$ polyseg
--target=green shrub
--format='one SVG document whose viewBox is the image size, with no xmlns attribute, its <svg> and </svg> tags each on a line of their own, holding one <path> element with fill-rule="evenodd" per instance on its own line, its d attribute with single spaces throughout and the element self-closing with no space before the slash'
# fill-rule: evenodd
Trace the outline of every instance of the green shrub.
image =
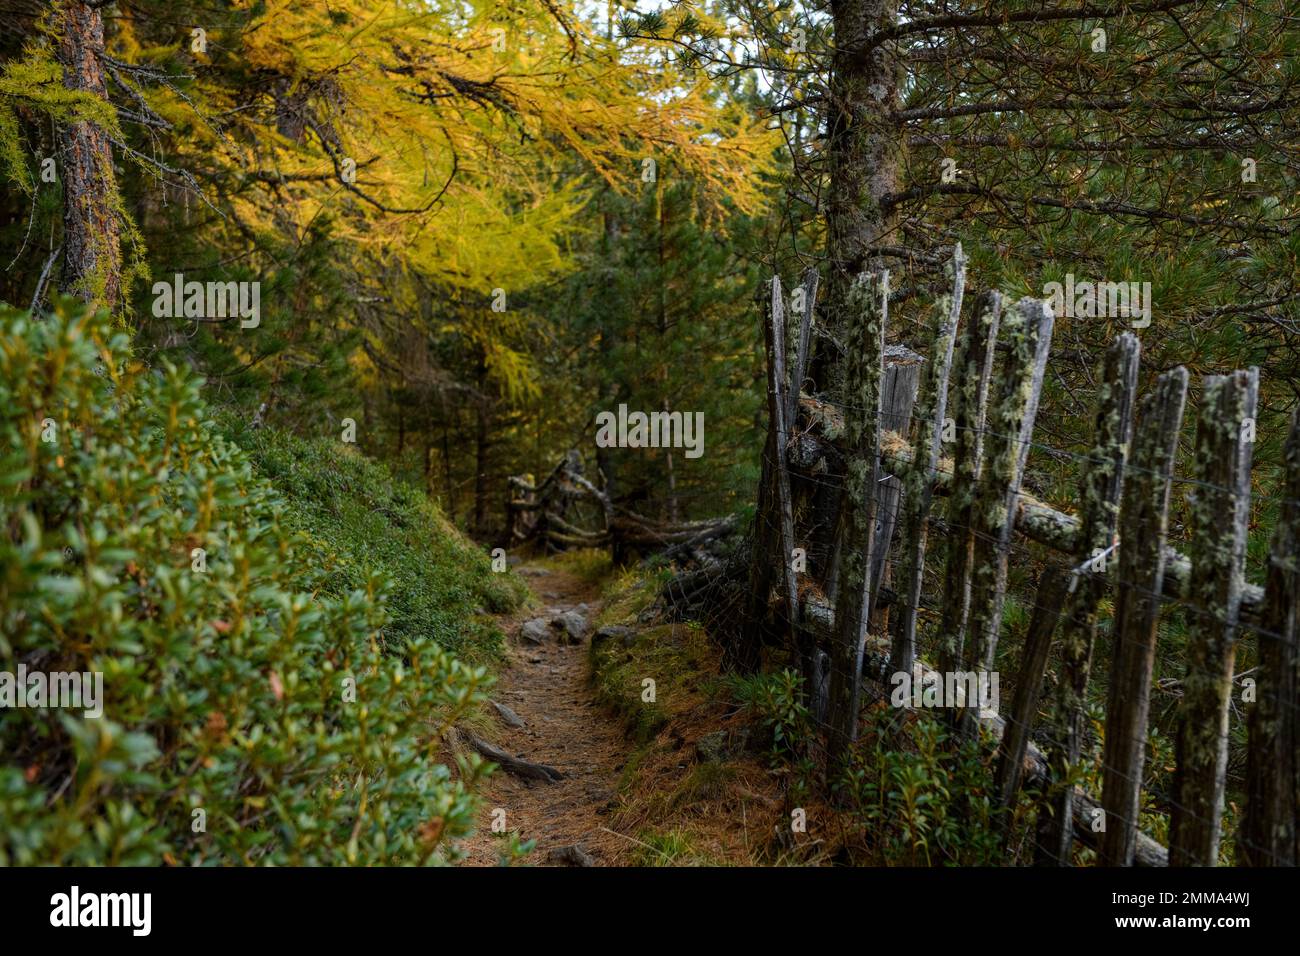
<svg viewBox="0 0 1300 956">
<path fill-rule="evenodd" d="M 378 575 L 362 575 L 370 557 L 347 553 L 354 541 L 313 542 L 301 533 L 311 525 L 254 472 L 246 455 L 213 427 L 193 376 L 174 368 L 148 369 L 132 356 L 128 340 L 101 315 L 85 316 L 65 301 L 44 321 L 0 309 L 0 670 L 101 671 L 104 683 L 104 717 L 88 719 L 81 710 L 0 709 L 0 864 L 284 864 L 437 862 L 450 856 L 447 841 L 471 829 L 477 761 L 456 780 L 438 761 L 440 729 L 480 704 L 488 679 L 485 669 L 466 667 L 439 644 L 451 633 L 422 633 L 414 624 L 433 597 L 412 598 Z M 323 466 L 317 475 L 297 474 L 304 493 L 341 500 L 350 490 Z M 344 697 L 348 679 L 355 680 L 355 703 Z M 375 495 L 378 488 L 353 486 L 352 492 Z M 394 630 L 390 607 L 405 616 Z"/>
<path fill-rule="evenodd" d="M 989 747 L 985 740 L 968 738 L 950 732 L 940 718 L 922 714 L 910 719 L 889 708 L 875 708 L 865 715 L 862 736 L 836 786 L 880 863 L 888 865 L 995 865 L 1006 862 L 999 837 L 1000 812 L 992 800 L 992 781 L 987 764 Z"/>
<path fill-rule="evenodd" d="M 805 755 L 808 742 L 813 735 L 811 715 L 802 701 L 803 677 L 789 668 L 776 672 L 741 676 L 733 675 L 729 680 L 734 697 L 758 718 L 763 728 L 770 735 L 772 759 L 777 763 Z"/>
</svg>

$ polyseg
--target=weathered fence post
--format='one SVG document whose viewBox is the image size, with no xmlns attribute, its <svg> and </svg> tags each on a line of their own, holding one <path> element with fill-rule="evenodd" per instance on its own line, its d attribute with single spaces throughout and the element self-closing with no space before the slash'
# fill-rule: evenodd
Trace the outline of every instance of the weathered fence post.
<svg viewBox="0 0 1300 956">
<path fill-rule="evenodd" d="M 809 269 L 805 274 L 798 341 L 787 350 L 782 292 L 779 277 L 773 277 L 764 309 L 763 323 L 768 375 L 769 417 L 751 548 L 749 587 L 740 629 L 724 651 L 724 667 L 729 670 L 752 671 L 759 665 L 767 604 L 776 575 L 775 559 L 779 558 L 790 623 L 797 626 L 798 614 L 797 583 L 792 566 L 792 550 L 795 546 L 792 493 L 788 466 L 787 447 L 790 430 L 797 421 L 800 388 L 809 357 L 814 304 L 818 285 L 817 270 Z M 792 376 L 787 376 L 786 360 L 793 355 Z"/>
<path fill-rule="evenodd" d="M 1100 391 L 1093 440 L 1082 478 L 1083 499 L 1075 569 L 1062 625 L 1060 671 L 1052 723 L 1058 743 L 1050 751 L 1051 779 L 1060 785 L 1071 779 L 1072 769 L 1081 757 L 1084 737 L 1086 691 L 1090 676 L 1099 604 L 1106 590 L 1105 566 L 1116 562 L 1113 552 L 1126 462 L 1133 428 L 1141 343 L 1132 333 L 1123 333 L 1109 346 L 1100 376 Z M 1039 829 L 1038 862 L 1067 866 L 1072 858 L 1074 786 L 1063 785 Z"/>
<path fill-rule="evenodd" d="M 777 448 L 774 423 L 770 413 L 761 461 L 761 467 L 750 549 L 748 586 L 740 625 L 730 641 L 723 647 L 722 664 L 725 670 L 747 673 L 757 670 L 760 664 L 764 625 L 768 614 L 768 603 L 777 569 L 773 566 L 772 557 L 779 519 L 774 520 L 775 492 L 775 458 L 784 451 Z M 769 320 L 770 298 L 765 299 L 760 288 L 754 298 L 762 319 L 766 354 Z M 768 356 L 769 380 L 771 376 L 771 360 Z"/>
<path fill-rule="evenodd" d="M 1066 597 L 1069 575 L 1065 569 L 1053 565 L 1045 568 L 1041 576 L 1026 637 L 1011 712 L 1006 718 L 1006 729 L 1000 744 L 995 786 L 1000 806 L 1008 811 L 1014 807 L 1023 774 L 1023 764 L 1030 732 L 1036 715 L 1053 634 Z M 1004 834 L 1008 835 L 1012 815 L 1009 811 L 1004 818 Z"/>
<path fill-rule="evenodd" d="M 829 715 L 829 751 L 833 760 L 840 757 L 856 737 L 860 671 L 871 600 L 870 589 L 876 497 L 874 489 L 879 463 L 880 437 L 880 397 L 888 298 L 888 272 L 862 273 L 850 291 L 846 329 L 845 428 L 847 466 L 841 515 L 841 577 L 836 606 L 835 644 L 831 651 Z"/>
<path fill-rule="evenodd" d="M 1165 541 L 1171 481 L 1187 388 L 1187 371 L 1182 366 L 1160 375 L 1154 390 L 1142 402 L 1132 461 L 1121 508 L 1117 595 L 1113 631 L 1113 653 L 1107 707 L 1107 727 L 1104 750 L 1103 787 L 1104 826 L 1099 857 L 1105 864 L 1127 866 L 1133 863 L 1146 740 L 1150 688 L 1165 562 Z"/>
<path fill-rule="evenodd" d="M 890 431 L 903 436 L 910 430 L 924 360 L 919 354 L 903 346 L 886 347 L 881 390 L 880 416 L 882 436 Z M 871 571 L 870 593 L 873 597 L 872 613 L 879 617 L 888 614 L 889 607 L 880 605 L 878 598 L 890 568 L 888 563 L 891 541 L 899 516 L 902 481 L 897 474 L 883 474 L 875 484 L 876 503 L 875 542 Z"/>
<path fill-rule="evenodd" d="M 774 436 L 775 454 L 772 460 L 779 522 L 780 558 L 789 618 L 793 629 L 798 620 L 797 582 L 792 567 L 792 555 L 795 548 L 792 498 L 787 456 L 788 436 L 787 428 L 785 326 L 783 294 L 779 276 L 771 280 L 771 295 L 765 331 L 768 357 L 768 381 L 770 428 Z"/>
<path fill-rule="evenodd" d="M 1227 759 L 1229 700 L 1231 694 L 1249 512 L 1253 433 L 1258 391 L 1258 370 L 1254 368 L 1227 376 L 1208 376 L 1204 382 L 1198 422 L 1191 505 L 1193 531 L 1192 566 L 1188 598 L 1195 609 L 1189 620 L 1187 665 L 1179 713 L 1175 790 L 1170 829 L 1170 865 L 1217 866 Z"/>
<path fill-rule="evenodd" d="M 780 454 L 781 462 L 792 499 L 791 526 L 793 530 L 793 487 L 789 477 L 789 438 L 798 427 L 801 391 L 809 355 L 819 275 L 815 268 L 809 267 L 804 274 L 802 286 L 798 291 L 800 309 L 790 309 L 798 321 L 798 328 L 787 348 L 791 357 L 789 383 L 786 390 L 785 421 L 787 441 Z M 791 619 L 796 631 L 793 647 L 800 658 L 800 668 L 805 677 L 804 694 L 814 720 L 819 722 L 825 719 L 827 689 L 825 680 L 827 655 L 813 636 L 799 629 L 798 586 L 794 576 L 793 553 L 786 555 L 787 594 L 796 602 Z M 805 539 L 805 548 L 812 544 Z M 795 547 L 792 540 L 788 548 Z"/>
<path fill-rule="evenodd" d="M 1044 301 L 1024 298 L 1004 320 L 996 291 L 980 296 L 972 321 L 960 328 L 965 263 L 958 246 L 951 266 L 952 293 L 937 304 L 928 369 L 910 352 L 900 364 L 884 344 L 888 312 L 888 273 L 864 273 L 851 289 L 841 404 L 799 399 L 800 385 L 811 348 L 816 274 L 805 274 L 802 313 L 786 317 L 780 282 L 773 278 L 764 327 L 768 366 L 769 429 L 752 559 L 747 639 L 735 647 L 755 665 L 778 572 L 816 716 L 824 714 L 831 760 L 840 758 L 857 734 L 861 670 L 870 628 L 878 648 L 881 621 L 870 619 L 875 605 L 900 607 L 897 632 L 888 649 L 893 670 L 924 671 L 915 639 L 933 494 L 950 494 L 939 674 L 964 669 L 986 672 L 995 669 L 1014 532 L 1072 556 L 1069 566 L 1049 566 L 1040 578 L 1009 713 L 983 721 L 1001 737 L 995 782 L 998 805 L 1012 811 L 1026 773 L 1033 786 L 1050 785 L 1051 813 L 1040 813 L 1038 861 L 1068 865 L 1075 835 L 1109 865 L 1214 864 L 1218 851 L 1237 620 L 1262 611 L 1258 704 L 1251 708 L 1246 815 L 1237 840 L 1238 858 L 1245 864 L 1300 863 L 1296 809 L 1300 786 L 1300 652 L 1300 416 L 1294 421 L 1287 450 L 1288 486 L 1272 551 L 1267 592 L 1243 580 L 1252 432 L 1258 387 L 1256 370 L 1207 379 L 1199 416 L 1191 557 L 1167 546 L 1171 482 L 1187 394 L 1187 371 L 1181 367 L 1163 375 L 1143 401 L 1140 428 L 1133 430 L 1140 343 L 1127 333 L 1110 345 L 1100 372 L 1094 436 L 1082 466 L 1079 519 L 1021 493 L 1053 330 L 1053 316 Z M 1170 853 L 1137 830 L 1158 619 L 1163 595 L 1186 602 L 1194 614 L 1180 714 Z M 1085 746 L 1085 707 L 1101 602 L 1112 582 L 1116 591 L 1100 806 L 1073 785 Z M 1061 667 L 1052 712 L 1054 745 L 1046 756 L 1030 741 L 1057 624 L 1062 624 Z M 796 543 L 810 547 L 834 524 L 836 561 L 824 548 L 803 608 L 791 559 Z M 903 531 L 897 594 L 887 587 L 889 535 L 898 521 Z M 542 518 L 577 543 L 591 536 L 543 508 Z M 989 396 L 1000 324 L 1004 342 L 993 397 Z M 919 418 L 916 441 L 902 443 L 913 412 Z M 974 722 L 975 704 L 958 704 L 964 727 Z M 952 442 L 951 476 L 942 445 Z M 836 490 L 835 502 L 818 495 L 824 487 Z"/>
<path fill-rule="evenodd" d="M 952 291 L 938 300 L 935 315 L 935 332 L 930 350 L 929 364 L 919 394 L 916 412 L 918 425 L 911 467 L 907 472 L 903 508 L 904 539 L 899 588 L 901 605 L 897 631 L 891 650 L 891 668 L 896 672 L 910 673 L 916 656 L 916 621 L 920 603 L 929 516 L 932 499 L 934 476 L 939 463 L 947 401 L 948 382 L 964 293 L 966 260 L 958 243 L 949 267 Z"/>
<path fill-rule="evenodd" d="M 996 402 L 989 415 L 989 429 L 985 439 L 983 473 L 973 515 L 975 539 L 971 584 L 969 627 L 975 643 L 967 657 L 969 670 L 993 672 L 1004 607 L 1010 549 L 1021 483 L 1029 449 L 1052 336 L 1054 316 L 1044 300 L 1026 298 L 1019 301 L 1015 311 L 1004 325 L 1008 349 Z M 973 711 L 966 707 L 962 723 L 970 728 Z"/>
<path fill-rule="evenodd" d="M 786 425 L 788 430 L 796 427 L 798 420 L 799 399 L 807 366 L 811 344 L 811 332 L 814 322 L 815 301 L 819 285 L 819 273 L 811 267 L 805 272 L 801 289 L 803 301 L 803 309 L 799 315 L 800 323 L 798 336 L 793 345 L 793 358 L 787 401 Z"/>
<path fill-rule="evenodd" d="M 1245 813 L 1236 842 L 1238 862 L 1243 866 L 1294 866 L 1300 863 L 1300 848 L 1297 844 L 1297 812 L 1300 807 L 1300 715 L 1296 706 L 1300 698 L 1300 653 L 1296 652 L 1300 634 L 1300 412 L 1294 413 L 1284 455 L 1285 473 L 1279 517 L 1271 545 L 1265 589 L 1265 604 L 1258 641 L 1257 699 L 1249 714 Z"/>
<path fill-rule="evenodd" d="M 976 491 L 981 476 L 983 441 L 988 394 L 1001 315 L 1001 294 L 991 289 L 977 298 L 972 318 L 959 335 L 958 355 L 955 361 L 956 379 L 952 399 L 953 443 L 951 492 L 947 507 L 948 535 L 945 574 L 945 593 L 940 626 L 939 670 L 944 673 L 955 671 L 962 659 L 970 595 L 970 578 L 974 536 L 972 518 Z"/>
</svg>

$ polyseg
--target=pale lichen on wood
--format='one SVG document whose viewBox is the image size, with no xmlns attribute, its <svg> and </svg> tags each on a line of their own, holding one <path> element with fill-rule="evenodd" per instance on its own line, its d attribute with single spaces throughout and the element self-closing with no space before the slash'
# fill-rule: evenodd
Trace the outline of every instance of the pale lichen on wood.
<svg viewBox="0 0 1300 956">
<path fill-rule="evenodd" d="M 1083 748 L 1086 694 L 1096 634 L 1098 607 L 1106 590 L 1105 568 L 1115 562 L 1111 551 L 1115 543 L 1126 462 L 1135 413 L 1140 344 L 1136 336 L 1125 332 L 1109 347 L 1098 380 L 1098 399 L 1092 443 L 1083 467 L 1081 516 L 1073 558 L 1076 562 L 1073 581 L 1063 617 L 1060 645 L 1060 673 L 1051 724 L 1054 738 L 1059 742 L 1050 753 L 1052 780 L 1070 780 Z M 1061 787 L 1050 812 L 1043 815 L 1040 836 L 1039 859 L 1067 866 L 1072 849 L 1073 787 Z"/>
<path fill-rule="evenodd" d="M 972 514 L 975 537 L 971 578 L 969 628 L 974 644 L 967 656 L 967 669 L 993 671 L 1002 617 L 1016 503 L 1028 453 L 1052 335 L 1053 314 L 1044 300 L 1022 298 L 1004 326 L 1007 353 L 999 382 L 997 399 L 990 409 L 979 488 Z"/>
<path fill-rule="evenodd" d="M 787 454 L 788 438 L 787 413 L 790 406 L 786 398 L 785 333 L 784 297 L 779 277 L 773 276 L 765 326 L 769 369 L 768 384 L 770 428 L 774 437 L 774 447 L 779 450 L 772 460 L 778 512 L 782 575 L 785 591 L 788 617 L 793 626 L 798 623 L 797 585 L 792 564 L 793 550 L 796 545 L 794 532 L 793 507 Z"/>
<path fill-rule="evenodd" d="M 810 267 L 804 274 L 802 288 L 803 308 L 799 315 L 799 331 L 791 346 L 793 358 L 790 367 L 790 379 L 788 393 L 786 423 L 792 431 L 798 422 L 798 411 L 803 383 L 811 356 L 812 334 L 815 318 L 815 304 L 819 286 L 819 274 L 815 268 Z"/>
<path fill-rule="evenodd" d="M 869 572 L 872 563 L 875 498 L 874 492 L 880 445 L 880 404 L 888 294 L 888 272 L 863 273 L 850 291 L 846 333 L 847 351 L 844 385 L 846 474 L 841 519 L 841 566 L 836 608 L 837 628 L 831 658 L 829 716 L 831 753 L 838 756 L 856 736 L 859 678 L 870 601 Z"/>
<path fill-rule="evenodd" d="M 954 364 L 956 377 L 951 410 L 954 446 L 950 467 L 944 469 L 942 459 L 936 473 L 936 484 L 946 483 L 949 499 L 947 513 L 949 530 L 945 572 L 945 590 L 947 598 L 943 606 L 940 628 L 940 669 L 946 671 L 954 670 L 961 659 L 970 591 L 970 566 L 974 539 L 971 517 L 981 466 L 982 442 L 988 394 L 1001 315 L 1001 295 L 995 289 L 978 297 L 972 320 L 959 335 L 958 356 Z"/>
<path fill-rule="evenodd" d="M 1227 765 L 1229 701 L 1232 689 L 1247 532 L 1253 441 L 1246 440 L 1246 422 L 1254 423 L 1258 391 L 1258 370 L 1253 369 L 1205 378 L 1198 421 L 1192 489 L 1188 497 L 1193 537 L 1186 671 L 1183 679 L 1176 748 L 1177 766 L 1170 830 L 1170 865 L 1217 865 Z"/>
<path fill-rule="evenodd" d="M 877 594 L 890 573 L 889 550 L 899 516 L 902 485 L 899 471 L 884 464 L 887 436 L 906 433 L 910 430 L 922 369 L 926 366 L 920 355 L 901 345 L 886 348 L 881 391 L 881 475 L 875 484 L 876 504 L 875 539 L 878 543 L 873 555 L 871 574 L 871 594 Z M 873 598 L 872 614 L 878 613 L 878 602 Z"/>
<path fill-rule="evenodd" d="M 1108 865 L 1131 866 L 1136 846 L 1139 800 L 1145 754 L 1150 691 L 1165 562 L 1165 545 L 1171 480 L 1187 389 L 1187 371 L 1180 366 L 1160 376 L 1152 393 L 1143 398 L 1120 514 L 1120 537 L 1110 679 L 1107 702 L 1102 787 L 1106 827 L 1101 840 L 1101 860 Z"/>
<path fill-rule="evenodd" d="M 953 292 L 938 299 L 935 312 L 935 330 L 930 351 L 930 361 L 916 405 L 917 435 L 914 448 L 919 449 L 906 473 L 903 503 L 904 542 L 900 575 L 900 592 L 903 597 L 897 633 L 891 653 L 892 666 L 896 671 L 909 672 L 916 655 L 916 625 L 921 593 L 928 524 L 933 492 L 932 478 L 940 458 L 950 370 L 964 294 L 966 260 L 958 243 L 947 269 Z"/>
</svg>

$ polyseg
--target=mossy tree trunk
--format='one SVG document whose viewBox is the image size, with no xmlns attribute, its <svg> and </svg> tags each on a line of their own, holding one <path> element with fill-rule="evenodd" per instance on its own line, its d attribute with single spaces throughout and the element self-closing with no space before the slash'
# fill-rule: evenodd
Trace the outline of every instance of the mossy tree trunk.
<svg viewBox="0 0 1300 956">
<path fill-rule="evenodd" d="M 65 124 L 61 131 L 64 228 L 62 289 L 100 307 L 116 309 L 121 298 L 122 266 L 118 198 L 111 143 L 105 130 L 95 123 L 84 119 Z M 104 53 L 104 25 L 100 10 L 88 3 L 68 0 L 58 18 L 58 54 L 65 88 L 107 99 L 102 60 Z"/>
<path fill-rule="evenodd" d="M 889 43 L 863 54 L 872 36 L 896 24 L 898 0 L 834 0 L 831 4 L 835 52 L 832 59 L 829 86 L 827 150 L 830 183 L 826 193 L 827 287 L 825 309 L 831 328 L 843 333 L 854 320 L 850 312 L 850 294 L 857 276 L 866 269 L 879 267 L 871 248 L 886 241 L 897 227 L 887 207 L 887 198 L 898 190 L 905 141 L 893 115 L 898 105 L 901 67 Z M 823 390 L 830 386 L 827 356 L 814 356 L 811 375 Z"/>
</svg>

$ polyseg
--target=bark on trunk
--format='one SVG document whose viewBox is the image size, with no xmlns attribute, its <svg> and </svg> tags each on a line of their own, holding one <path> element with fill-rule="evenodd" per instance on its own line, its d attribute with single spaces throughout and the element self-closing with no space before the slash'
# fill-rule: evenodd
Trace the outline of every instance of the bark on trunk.
<svg viewBox="0 0 1300 956">
<path fill-rule="evenodd" d="M 480 356 L 477 372 L 477 382 L 481 398 L 476 407 L 475 442 L 475 488 L 472 526 L 476 534 L 481 535 L 486 533 L 486 523 L 489 504 L 489 491 L 488 460 L 490 441 L 490 408 L 486 397 L 487 379 L 487 369 L 485 357 Z"/>
<path fill-rule="evenodd" d="M 490 440 L 488 410 L 485 404 L 480 404 L 477 411 L 475 440 L 476 450 L 476 468 L 473 524 L 476 534 L 485 534 L 489 498 L 488 489 L 488 457 Z"/>
<path fill-rule="evenodd" d="M 858 52 L 876 32 L 893 25 L 897 18 L 897 0 L 832 0 L 835 45 L 829 91 L 828 153 L 830 176 L 826 207 L 828 270 L 827 275 L 826 312 L 831 329 L 843 330 L 847 322 L 846 306 L 852 281 L 864 269 L 881 265 L 871 262 L 870 248 L 887 240 L 896 225 L 883 200 L 898 189 L 903 139 L 891 116 L 898 100 L 900 70 L 896 57 L 883 47 L 864 57 Z M 829 386 L 827 370 L 833 356 L 815 356 L 809 374 L 822 391 Z"/>
<path fill-rule="evenodd" d="M 116 188 L 111 144 L 104 130 L 94 123 L 84 120 L 65 125 L 60 132 L 63 164 L 64 227 L 62 288 L 90 302 L 111 309 L 117 307 L 121 292 L 120 228 L 115 206 Z M 107 96 L 101 61 L 104 50 L 104 27 L 100 11 L 75 0 L 66 4 L 60 18 L 59 54 L 65 89 L 86 92 L 105 100 Z"/>
</svg>

